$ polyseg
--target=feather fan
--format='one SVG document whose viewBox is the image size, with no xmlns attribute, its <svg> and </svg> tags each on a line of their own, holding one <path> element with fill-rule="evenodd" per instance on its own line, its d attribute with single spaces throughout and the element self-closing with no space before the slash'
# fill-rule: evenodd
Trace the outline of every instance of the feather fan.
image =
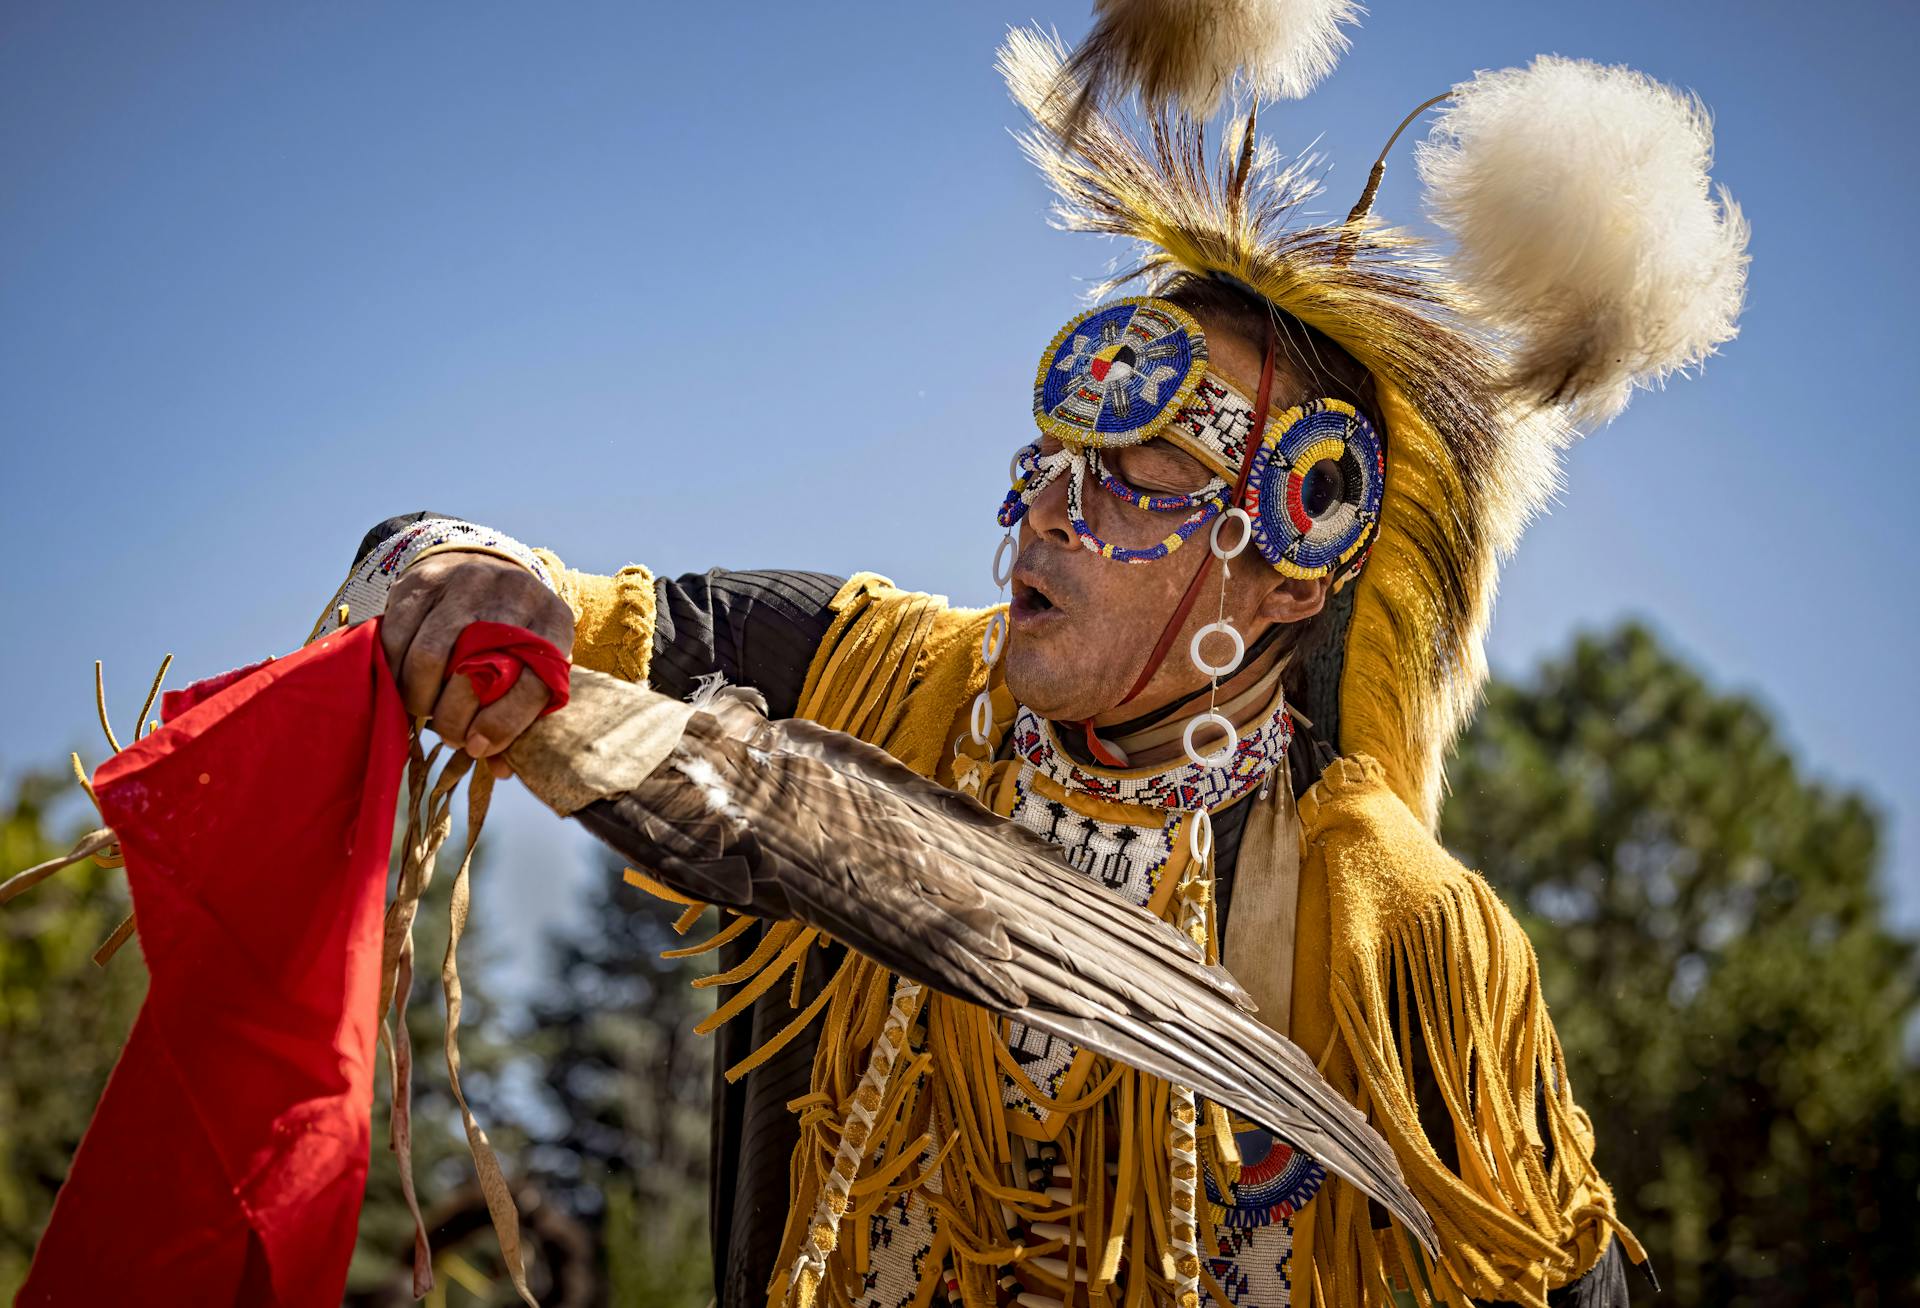
<svg viewBox="0 0 1920 1308">
<path fill-rule="evenodd" d="M 576 667 L 568 710 L 540 720 L 507 753 L 528 788 L 678 893 L 759 917 L 814 926 L 898 974 L 1185 1086 L 1274 1131 L 1382 1204 L 1431 1249 L 1433 1224 L 1407 1187 L 1392 1148 L 1298 1048 L 1250 1016 L 1246 992 L 1177 931 L 1066 865 L 1056 849 L 1016 824 L 915 773 L 878 748 L 804 720 L 770 722 L 750 696 L 721 689 L 697 709 L 642 687 Z"/>
</svg>

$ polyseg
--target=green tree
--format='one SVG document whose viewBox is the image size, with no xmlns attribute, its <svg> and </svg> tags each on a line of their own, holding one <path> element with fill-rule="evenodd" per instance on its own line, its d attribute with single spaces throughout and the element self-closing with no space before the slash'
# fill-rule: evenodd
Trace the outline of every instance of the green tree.
<svg viewBox="0 0 1920 1308">
<path fill-rule="evenodd" d="M 436 1305 L 459 1308 L 519 1303 L 502 1263 L 450 1083 L 444 1054 L 445 1006 L 440 970 L 448 933 L 450 894 L 465 831 L 457 824 L 441 855 L 415 923 L 415 976 L 406 1011 L 412 1058 L 413 1179 L 436 1259 Z M 515 1190 L 533 1290 L 549 1308 L 563 1308 L 595 1302 L 590 1238 L 585 1228 L 551 1202 L 544 1188 L 530 1179 L 529 1137 L 520 1112 L 528 1098 L 511 1094 L 506 1085 L 518 1063 L 532 1080 L 539 1075 L 508 1036 L 501 1007 L 490 999 L 488 944 L 481 911 L 476 907 L 463 932 L 458 954 L 463 996 L 459 1043 L 462 1088 Z M 381 1053 L 375 1087 L 372 1154 L 366 1194 L 347 1290 L 347 1308 L 398 1308 L 411 1303 L 413 1221 L 405 1202 L 397 1160 L 387 1145 L 391 1106 L 386 1055 Z M 471 870 L 475 905 L 484 902 L 493 874 L 483 834 Z M 404 831 L 404 810 L 395 827 Z"/>
<path fill-rule="evenodd" d="M 1878 882 L 1878 821 L 1864 797 L 1807 779 L 1752 700 L 1717 692 L 1639 625 L 1583 639 L 1525 684 L 1497 684 L 1456 756 L 1442 833 L 1450 848 L 1498 887 L 1531 934 L 1578 1098 L 1594 1118 L 1599 1158 L 1629 1224 L 1647 1244 L 1671 1305 L 1920 1303 L 1920 1080 L 1906 1037 L 1920 1004 L 1914 945 L 1887 927 Z"/>
<path fill-rule="evenodd" d="M 61 871 L 0 911 L 0 1301 L 10 1302 L 23 1282 L 34 1247 L 48 1219 L 56 1193 L 145 994 L 146 976 L 137 946 L 123 949 L 104 970 L 93 963 L 90 955 L 131 908 L 122 871 L 98 868 L 91 861 Z M 0 823 L 0 878 L 67 852 L 82 825 L 57 840 L 50 829 L 49 805 L 75 787 L 71 774 L 49 772 L 24 774 L 14 785 Z"/>
<path fill-rule="evenodd" d="M 712 1007 L 711 998 L 688 983 L 705 969 L 704 959 L 661 959 L 661 951 L 688 944 L 670 928 L 677 911 L 620 881 L 620 864 L 612 863 L 589 910 L 589 928 L 553 942 L 552 985 L 534 1009 L 553 1127 L 541 1134 L 536 1150 L 541 1187 L 595 1230 L 607 1302 L 622 1308 L 702 1308 L 712 1296 L 707 1229 L 709 1111 L 713 1091 L 711 1042 L 692 1028 Z M 706 932 L 695 926 L 688 939 L 699 940 Z"/>
</svg>

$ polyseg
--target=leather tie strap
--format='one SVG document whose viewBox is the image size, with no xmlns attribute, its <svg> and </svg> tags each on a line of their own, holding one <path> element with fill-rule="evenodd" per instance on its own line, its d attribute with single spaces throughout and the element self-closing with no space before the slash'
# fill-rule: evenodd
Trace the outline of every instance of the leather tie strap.
<svg viewBox="0 0 1920 1308">
<path fill-rule="evenodd" d="M 1210 573 L 1214 555 L 1209 549 L 1158 640 L 1146 664 L 1133 685 L 1116 707 L 1129 703 L 1141 693 L 1162 664 L 1196 602 L 1203 583 Z M 1269 327 L 1256 405 L 1256 412 L 1237 481 L 1230 502 L 1231 507 L 1241 507 L 1249 478 L 1254 454 L 1261 444 L 1268 417 L 1275 358 L 1274 339 Z"/>
</svg>

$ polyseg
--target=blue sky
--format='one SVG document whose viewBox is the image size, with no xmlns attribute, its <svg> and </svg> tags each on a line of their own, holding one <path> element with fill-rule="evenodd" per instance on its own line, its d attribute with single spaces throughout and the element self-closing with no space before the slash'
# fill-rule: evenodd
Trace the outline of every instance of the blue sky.
<svg viewBox="0 0 1920 1308">
<path fill-rule="evenodd" d="M 1006 135 L 1017 119 L 990 67 L 1005 25 L 1032 18 L 1078 35 L 1086 3 L 801 5 L 67 4 L 12 0 L 0 10 L 0 464 L 4 681 L 16 689 L 0 771 L 56 762 L 75 744 L 97 763 L 89 665 L 103 656 L 123 722 L 164 650 L 195 677 L 296 645 L 371 522 L 419 506 L 461 514 L 555 549 L 575 565 L 870 567 L 961 600 L 983 602 L 1007 453 L 1025 437 L 1032 360 L 1117 249 L 1046 226 L 1043 192 Z M 1318 145 L 1332 160 L 1326 211 L 1345 212 L 1385 134 L 1409 107 L 1474 72 L 1551 52 L 1630 64 L 1701 93 L 1718 118 L 1717 171 L 1752 219 L 1754 264 L 1743 334 L 1698 377 L 1649 396 L 1572 453 L 1567 494 L 1508 571 L 1492 637 L 1497 667 L 1516 673 L 1584 627 L 1642 615 L 1724 686 L 1756 693 L 1820 776 L 1868 789 L 1892 820 L 1888 871 L 1904 921 L 1920 923 L 1920 856 L 1912 526 L 1895 489 L 1916 484 L 1915 263 L 1903 244 L 1915 215 L 1910 60 L 1920 29 L 1913 5 L 1382 3 L 1323 89 L 1264 118 L 1284 148 Z M 501 815 L 495 914 L 550 919 L 582 876 L 582 846 L 521 802 Z M 1404 143 L 1377 208 L 1404 221 L 1418 216 Z"/>
</svg>

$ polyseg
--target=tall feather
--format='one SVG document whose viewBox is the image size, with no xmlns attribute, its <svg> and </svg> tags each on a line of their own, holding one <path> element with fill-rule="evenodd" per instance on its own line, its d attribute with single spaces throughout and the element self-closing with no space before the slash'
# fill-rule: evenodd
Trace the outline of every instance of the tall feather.
<svg viewBox="0 0 1920 1308">
<path fill-rule="evenodd" d="M 1176 105 L 1202 118 L 1216 110 L 1238 71 L 1243 73 L 1247 90 L 1263 98 L 1302 98 L 1330 73 L 1350 43 L 1341 25 L 1354 23 L 1364 11 L 1357 0 L 1095 0 L 1096 24 L 1071 59 L 1070 70 L 1086 98 L 1093 101 L 1135 89 L 1150 108 Z"/>
<path fill-rule="evenodd" d="M 1458 244 L 1458 269 L 1473 309 L 1489 328 L 1506 338 L 1513 386 L 1525 398 L 1562 407 L 1582 426 L 1605 421 L 1623 409 L 1634 387 L 1657 385 L 1674 372 L 1698 364 L 1734 335 L 1746 281 L 1748 226 L 1723 187 L 1715 194 L 1708 176 L 1713 147 L 1710 117 L 1700 101 L 1630 69 L 1542 55 L 1530 67 L 1483 73 L 1460 87 L 1416 154 L 1430 215 Z"/>
</svg>

